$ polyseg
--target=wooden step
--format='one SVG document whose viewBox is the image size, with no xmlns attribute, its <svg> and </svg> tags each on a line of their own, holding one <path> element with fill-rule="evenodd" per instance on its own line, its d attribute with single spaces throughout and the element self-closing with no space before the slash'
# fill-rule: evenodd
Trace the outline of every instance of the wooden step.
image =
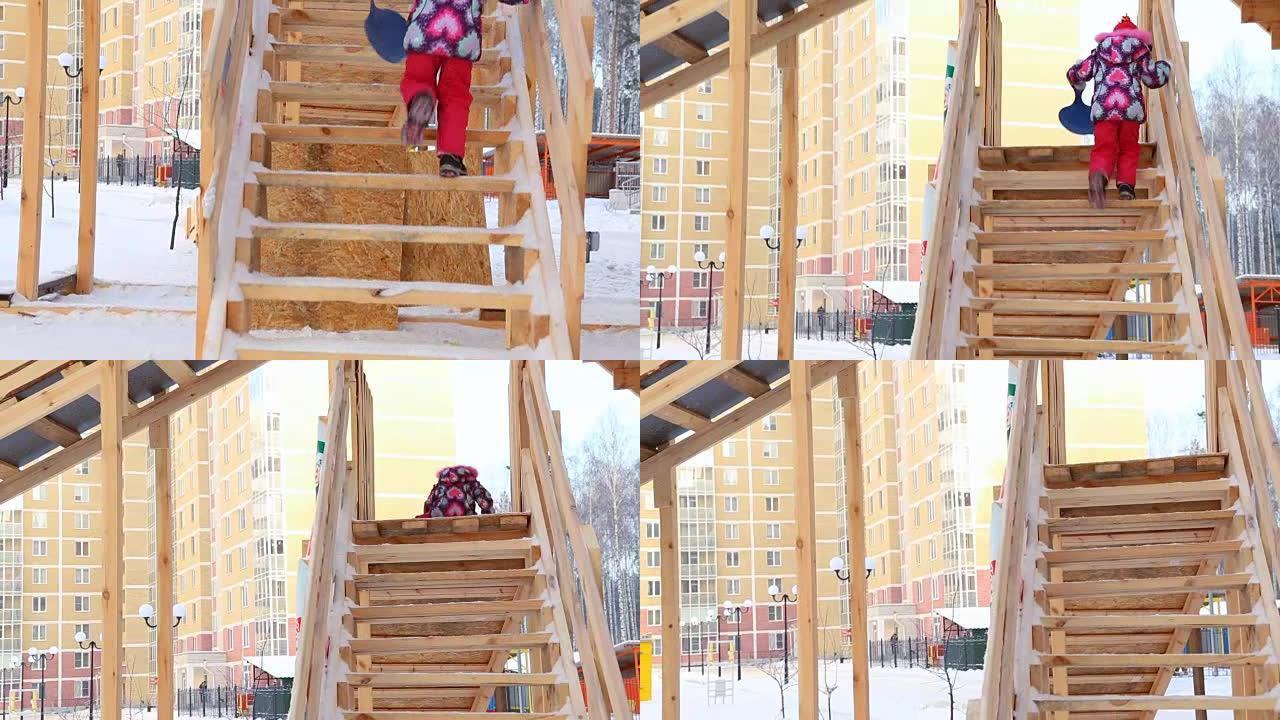
<svg viewBox="0 0 1280 720">
<path fill-rule="evenodd" d="M 392 542 L 413 542 L 425 539 L 438 540 L 457 535 L 459 540 L 478 539 L 473 536 L 478 533 L 511 532 L 523 532 L 529 528 L 529 513 L 492 513 L 488 514 L 451 517 L 396 519 L 363 521 L 357 520 L 352 522 L 353 534 L 358 543 L 366 543 L 371 541 Z"/>
<path fill-rule="evenodd" d="M 1064 263 L 1058 264 L 1022 263 L 980 264 L 973 265 L 974 277 L 980 280 L 1043 280 L 1047 281 L 1068 280 L 1122 280 L 1138 278 L 1163 277 L 1174 273 L 1176 268 L 1173 263 Z"/>
<path fill-rule="evenodd" d="M 1067 146 L 983 146 L 978 149 L 979 170 L 1024 170 L 1039 171 L 1072 170 L 1089 167 L 1092 145 L 1071 145 Z M 1140 146 L 1139 159 L 1139 168 L 1149 168 L 1155 165 L 1156 146 L 1152 143 L 1144 143 Z"/>
<path fill-rule="evenodd" d="M 541 611 L 545 606 L 541 599 L 468 602 L 450 602 L 401 605 L 382 605 L 352 608 L 348 616 L 352 622 L 375 624 L 427 623 L 472 621 L 480 619 L 498 619 L 517 618 Z"/>
<path fill-rule="evenodd" d="M 1003 190 L 1045 189 L 1050 190 L 1088 190 L 1089 169 L 1083 168 L 1076 170 L 1044 170 L 1036 171 L 1014 170 L 981 170 L 974 178 L 974 187 L 980 191 Z M 1161 177 L 1156 169 L 1143 169 L 1138 172 L 1135 188 L 1149 188 L 1159 184 Z M 1114 183 L 1109 186 L 1114 189 Z"/>
<path fill-rule="evenodd" d="M 367 66 L 399 72 L 402 66 L 385 61 L 368 45 L 360 45 L 276 42 L 272 46 L 277 60 L 307 62 L 334 63 Z M 495 50 L 489 49 L 482 52 L 481 59 L 475 65 L 481 67 L 497 67 L 505 59 Z M 367 15 L 367 10 L 360 10 L 359 15 Z M 357 23 L 363 26 L 363 18 Z"/>
<path fill-rule="evenodd" d="M 400 127 L 352 126 L 343 125 L 266 123 L 262 125 L 266 139 L 272 142 L 290 143 L 374 145 L 402 145 Z M 494 147 L 506 144 L 510 138 L 510 131 L 467 128 L 466 143 L 475 146 Z M 437 138 L 437 128 L 429 127 L 424 130 L 423 144 L 433 144 Z"/>
<path fill-rule="evenodd" d="M 553 642 L 553 634 L 545 633 L 521 633 L 415 637 L 383 637 L 350 640 L 348 646 L 352 653 L 384 655 L 411 654 L 444 651 L 459 651 L 499 649 L 504 650 L 526 649 L 545 646 Z"/>
<path fill-rule="evenodd" d="M 327 241 L 380 241 L 398 243 L 464 245 L 496 245 L 534 250 L 534 244 L 518 227 L 502 227 L 498 228 L 408 225 L 352 225 L 336 223 L 276 222 L 256 219 L 252 228 L 253 238 L 264 240 L 310 242 Z"/>
<path fill-rule="evenodd" d="M 1074 316 L 1089 316 L 1106 314 L 1125 315 L 1176 315 L 1182 310 L 1176 303 L 1143 303 L 1119 301 L 1089 300 L 1069 300 L 1018 298 L 974 297 L 969 300 L 969 307 L 980 312 L 992 312 L 999 315 L 1033 316 L 1044 315 L 1055 317 L 1067 315 Z"/>
<path fill-rule="evenodd" d="M 1240 551 L 1244 545 L 1239 539 L 1205 543 L 1166 543 L 1044 551 L 1043 560 L 1054 569 L 1066 571 L 1097 569 L 1112 569 L 1156 567 L 1220 558 Z"/>
<path fill-rule="evenodd" d="M 1251 653 L 1169 653 L 1165 654 L 1147 653 L 1132 653 L 1128 654 L 1044 654 L 1039 657 L 1040 664 L 1051 667 L 1212 667 L 1255 666 L 1267 664 L 1268 659 L 1266 655 Z"/>
<path fill-rule="evenodd" d="M 1151 199 L 1123 201 L 1102 209 L 1093 208 L 1087 200 L 984 200 L 979 201 L 975 206 L 976 210 L 986 216 L 1035 216 L 1058 217 L 1067 216 L 1094 217 L 1139 215 L 1154 212 L 1162 206 L 1163 201 Z"/>
<path fill-rule="evenodd" d="M 1123 514 L 1048 519 L 1045 526 L 1049 532 L 1066 535 L 1111 534 L 1138 532 L 1153 532 L 1215 527 L 1233 520 L 1236 515 L 1234 510 L 1221 510 L 1172 512 L 1166 513 Z"/>
<path fill-rule="evenodd" d="M 324 103 L 348 105 L 382 105 L 394 107 L 403 104 L 403 99 L 398 85 L 371 83 L 351 83 L 324 81 L 271 81 L 270 88 L 273 100 L 288 102 L 293 101 L 305 103 Z M 508 89 L 500 85 L 473 85 L 470 89 L 473 96 L 473 105 L 492 106 L 501 101 Z"/>
<path fill-rule="evenodd" d="M 1046 490 L 1045 497 L 1050 504 L 1059 508 L 1140 504 L 1156 502 L 1188 502 L 1225 499 L 1231 494 L 1232 485 L 1228 478 L 1193 482 L 1173 482 L 1149 485 L 1128 485 L 1109 487 L 1050 488 Z"/>
<path fill-rule="evenodd" d="M 430 711 L 414 710 L 372 710 L 362 711 L 342 710 L 345 720 L 568 720 L 568 715 L 556 713 L 534 713 L 445 711 L 435 710 Z"/>
<path fill-rule="evenodd" d="M 976 249 L 983 248 L 996 250 L 1023 251 L 1051 250 L 1060 251 L 1125 250 L 1130 248 L 1151 245 L 1167 239 L 1164 230 L 1079 230 L 1059 232 L 1029 231 L 996 231 L 976 233 L 971 243 L 971 250 L 976 256 Z"/>
<path fill-rule="evenodd" d="M 1227 455 L 1223 453 L 1200 453 L 1202 454 L 1118 461 L 1110 461 L 1044 466 L 1045 483 L 1047 488 L 1112 487 L 1123 484 L 1144 483 L 1160 483 L 1174 480 L 1183 482 L 1194 479 L 1217 479 L 1225 476 L 1227 469 Z"/>
<path fill-rule="evenodd" d="M 511 177 L 476 175 L 452 178 L 445 178 L 432 174 L 373 173 L 351 172 L 285 170 L 257 169 L 255 173 L 257 184 L 268 187 L 334 188 L 397 191 L 451 191 L 493 193 L 506 193 L 515 191 L 516 181 Z"/>
<path fill-rule="evenodd" d="M 500 540 L 473 540 L 441 543 L 354 545 L 350 551 L 358 563 L 456 562 L 474 560 L 529 559 L 534 547 L 532 539 L 526 537 Z"/>
<path fill-rule="evenodd" d="M 1129 578 L 1118 580 L 1095 580 L 1060 582 L 1047 582 L 1043 585 L 1046 596 L 1052 599 L 1073 599 L 1198 592 L 1243 588 L 1253 583 L 1252 575 L 1245 573 L 1220 575 L 1203 575 L 1147 578 Z"/>
<path fill-rule="evenodd" d="M 1095 339 L 1022 337 L 1022 336 L 994 336 L 990 337 L 968 337 L 967 346 L 976 350 L 985 349 L 1079 355 L 1109 353 L 1141 353 L 1158 354 L 1187 352 L 1188 348 L 1184 343 L 1174 342 L 1122 341 Z"/>
<path fill-rule="evenodd" d="M 346 302 L 403 306 L 434 306 L 468 308 L 500 308 L 514 310 L 528 310 L 532 304 L 532 296 L 521 286 L 491 286 L 456 283 L 365 280 L 325 277 L 278 277 L 243 271 L 237 280 L 245 300 L 270 300 L 324 302 Z"/>
<path fill-rule="evenodd" d="M 539 572 L 534 568 L 487 570 L 464 570 L 429 572 L 358 574 L 353 577 L 355 588 L 363 590 L 421 589 L 481 586 L 495 587 L 523 585 L 532 580 Z"/>
<path fill-rule="evenodd" d="M 1197 614 L 1144 614 L 1134 615 L 1099 615 L 1095 614 L 1075 615 L 1049 615 L 1041 617 L 1039 625 L 1048 629 L 1079 630 L 1128 629 L 1161 629 L 1216 627 L 1252 627 L 1260 624 L 1262 619 L 1253 615 L 1235 614 L 1219 615 Z"/>
<path fill-rule="evenodd" d="M 553 673 L 456 672 L 436 673 L 347 673 L 346 683 L 353 687 L 390 688 L 507 686 L 551 686 L 561 684 L 561 679 Z"/>
<path fill-rule="evenodd" d="M 1277 710 L 1277 698 L 1268 696 L 1158 695 L 1078 695 L 1070 696 L 1038 695 L 1035 699 L 1037 709 L 1042 712 L 1057 711 L 1088 712 L 1114 710 L 1137 710 L 1148 711 L 1171 710 Z"/>
</svg>

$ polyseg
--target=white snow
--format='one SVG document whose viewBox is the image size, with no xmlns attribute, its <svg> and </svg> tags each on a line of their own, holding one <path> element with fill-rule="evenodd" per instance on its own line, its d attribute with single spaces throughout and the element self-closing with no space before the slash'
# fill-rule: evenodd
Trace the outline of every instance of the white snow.
<svg viewBox="0 0 1280 720">
<path fill-rule="evenodd" d="M 193 286 L 195 282 L 197 253 L 194 244 L 185 239 L 185 209 L 196 192 L 184 188 L 175 249 L 169 251 L 169 239 L 174 210 L 174 189 L 99 184 L 98 189 L 96 234 L 95 277 L 98 281 L 139 285 Z M 40 271 L 42 282 L 74 272 L 76 267 L 80 197 L 76 181 L 55 181 L 56 216 L 51 219 L 49 197 L 44 197 Z M 19 218 L 19 188 L 12 180 L 0 207 L 0 227 L 13 229 L 0 234 L 0 291 L 9 292 L 15 288 Z"/>
<path fill-rule="evenodd" d="M 682 670 L 681 699 L 681 716 L 709 720 L 777 720 L 780 716 L 778 685 L 759 669 L 744 667 L 742 683 L 734 683 L 732 702 L 710 704 L 708 697 L 708 684 L 716 679 L 716 669 L 708 665 L 705 676 L 695 664 L 692 670 Z M 923 669 L 891 669 L 872 666 L 870 676 L 871 720 L 952 720 L 948 708 L 948 690 L 945 681 Z M 823 681 L 823 665 L 819 665 L 819 713 L 822 720 L 852 720 L 852 693 L 850 664 L 827 665 L 828 680 Z M 955 688 L 956 698 L 955 720 L 964 720 L 967 702 L 981 695 L 983 671 L 959 672 Z M 640 720 L 661 720 L 661 693 L 660 672 L 655 662 L 653 700 L 641 704 Z M 1206 695 L 1231 695 L 1230 675 L 1206 676 Z M 1173 678 L 1167 695 L 1192 695 L 1192 678 L 1183 676 Z M 1155 720 L 1194 720 L 1194 711 L 1159 711 Z M 793 686 L 787 690 L 786 718 L 798 718 L 797 691 Z M 1208 711 L 1209 720 L 1227 720 L 1232 717 L 1231 711 Z M 827 696 L 820 691 L 823 684 L 835 684 L 828 715 Z M 725 664 L 722 677 L 732 682 L 735 675 L 734 665 Z"/>
<path fill-rule="evenodd" d="M 910 345 L 876 345 L 874 357 L 867 343 L 854 344 L 843 340 L 824 340 L 796 338 L 794 345 L 795 359 L 876 359 L 887 360 L 910 359 Z M 700 359 L 698 352 L 704 348 L 705 334 L 695 333 L 689 338 L 699 344 L 697 349 L 664 327 L 661 348 L 657 348 L 656 332 L 646 328 L 640 331 L 640 353 L 644 359 L 680 359 L 693 360 Z M 777 359 L 777 333 L 772 330 L 767 334 L 757 331 L 743 331 L 743 359 Z M 719 351 L 713 335 L 712 358 L 717 358 Z"/>
</svg>

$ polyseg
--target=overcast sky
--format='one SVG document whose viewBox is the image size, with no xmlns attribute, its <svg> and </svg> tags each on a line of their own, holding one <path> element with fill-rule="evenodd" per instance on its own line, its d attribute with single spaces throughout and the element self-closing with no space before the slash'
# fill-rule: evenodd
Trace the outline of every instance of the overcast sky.
<svg viewBox="0 0 1280 720">
<path fill-rule="evenodd" d="M 1198 88 L 1207 73 L 1219 64 L 1229 48 L 1238 47 L 1246 61 L 1256 66 L 1273 65 L 1280 61 L 1280 51 L 1272 51 L 1268 35 L 1255 24 L 1241 24 L 1239 8 L 1230 0 L 1183 0 L 1176 3 L 1176 17 L 1181 39 L 1191 45 L 1191 70 L 1193 85 Z M 1082 53 L 1094 44 L 1093 39 L 1099 32 L 1113 28 L 1123 14 L 1128 13 L 1136 18 L 1138 0 L 1080 0 L 1081 14 L 1081 45 Z M 1278 95 L 1274 76 L 1267 76 L 1257 89 Z"/>
</svg>

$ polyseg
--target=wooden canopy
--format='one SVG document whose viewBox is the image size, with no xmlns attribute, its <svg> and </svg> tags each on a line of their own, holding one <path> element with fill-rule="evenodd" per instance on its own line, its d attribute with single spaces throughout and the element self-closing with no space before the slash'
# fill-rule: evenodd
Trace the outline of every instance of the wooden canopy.
<svg viewBox="0 0 1280 720">
<path fill-rule="evenodd" d="M 646 0 L 641 3 L 640 37 L 641 41 L 640 65 L 642 86 L 641 105 L 646 108 L 727 70 L 729 65 L 730 25 L 727 0 Z M 763 52 L 859 4 L 865 0 L 756 0 L 755 22 L 749 33 L 751 55 Z"/>
<path fill-rule="evenodd" d="M 1273 49 L 1280 49 L 1280 0 L 1232 0 L 1240 8 L 1242 22 L 1259 24 L 1270 35 Z"/>
</svg>

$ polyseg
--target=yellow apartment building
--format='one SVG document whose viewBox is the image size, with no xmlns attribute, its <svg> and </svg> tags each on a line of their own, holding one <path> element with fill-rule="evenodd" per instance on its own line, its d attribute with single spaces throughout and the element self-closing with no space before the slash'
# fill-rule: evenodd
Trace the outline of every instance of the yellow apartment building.
<svg viewBox="0 0 1280 720">
<path fill-rule="evenodd" d="M 926 223 L 924 212 L 926 186 L 940 151 L 948 41 L 956 38 L 958 3 L 865 3 L 799 36 L 800 110 L 799 228 L 806 241 L 797 252 L 796 310 L 869 310 L 880 296 L 894 303 L 910 302 L 917 293 Z M 661 269 L 674 265 L 679 273 L 663 287 L 664 326 L 700 325 L 706 322 L 708 276 L 693 259 L 698 250 L 715 259 L 724 248 L 728 137 L 715 118 L 728 110 L 728 79 L 722 74 L 648 109 L 643 115 L 642 264 Z M 1058 126 L 1055 109 L 1063 104 L 1063 72 L 1079 56 L 1078 0 L 1010 1 L 1001 4 L 1005 43 L 1003 122 L 1005 144 L 1071 144 L 1079 141 Z M 774 50 L 753 58 L 744 321 L 748 326 L 775 325 L 779 252 L 766 249 L 758 229 L 765 224 L 777 229 L 779 212 L 779 89 Z M 660 294 L 641 276 L 643 308 L 652 316 Z M 712 277 L 713 304 L 722 275 Z"/>
<path fill-rule="evenodd" d="M 77 153 L 71 152 L 78 142 L 79 126 L 72 116 L 73 103 L 78 108 L 77 91 L 73 88 L 78 81 L 67 78 L 56 58 L 65 51 L 79 56 L 74 0 L 49 0 L 46 4 L 48 13 L 47 66 L 48 158 L 55 163 L 55 172 L 62 172 L 71 167 Z M 27 0 L 0 0 L 0 92 L 12 96 L 20 86 L 31 91 L 26 65 Z M 8 129 L 11 175 L 21 168 L 21 145 L 23 116 L 27 108 L 25 104 L 9 108 L 10 120 Z M 40 170 L 47 175 L 49 166 Z M 0 137 L 0 149 L 4 145 Z"/>
</svg>

